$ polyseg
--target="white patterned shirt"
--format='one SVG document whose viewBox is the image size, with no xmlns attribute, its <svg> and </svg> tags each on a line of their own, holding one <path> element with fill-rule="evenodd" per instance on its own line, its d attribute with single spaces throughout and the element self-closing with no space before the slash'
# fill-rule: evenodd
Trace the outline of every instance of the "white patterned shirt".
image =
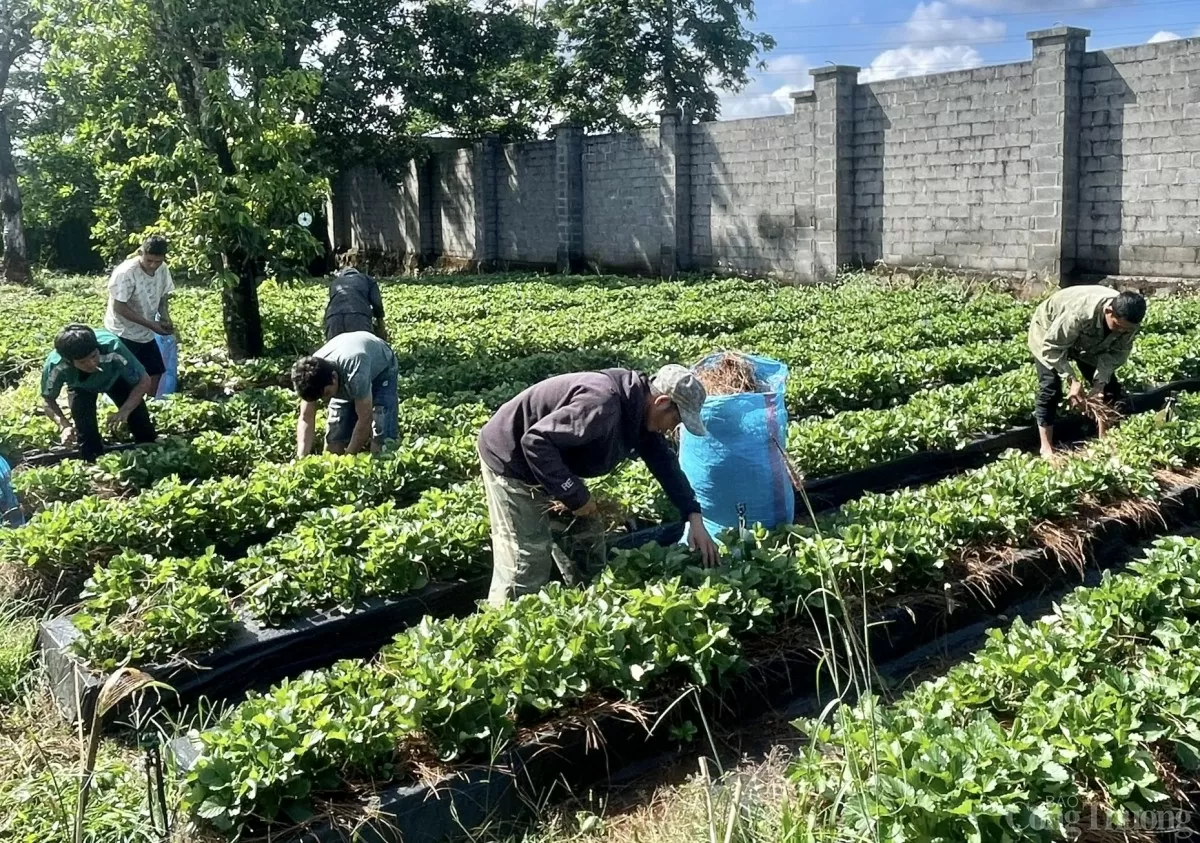
<svg viewBox="0 0 1200 843">
<path fill-rule="evenodd" d="M 127 304 L 137 313 L 147 320 L 157 320 L 159 305 L 163 297 L 174 290 L 172 276 L 166 264 L 162 264 L 151 277 L 142 269 L 140 256 L 135 256 L 123 262 L 113 271 L 108 284 L 109 299 L 104 324 L 113 333 L 124 340 L 142 343 L 154 340 L 154 332 L 143 326 L 125 319 L 115 312 L 113 303 L 119 301 Z"/>
</svg>

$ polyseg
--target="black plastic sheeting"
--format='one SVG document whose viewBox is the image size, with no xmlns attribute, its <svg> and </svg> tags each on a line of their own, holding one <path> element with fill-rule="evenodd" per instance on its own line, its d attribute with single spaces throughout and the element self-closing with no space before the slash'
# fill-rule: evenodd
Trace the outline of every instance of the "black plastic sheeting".
<svg viewBox="0 0 1200 843">
<path fill-rule="evenodd" d="M 526 819 L 530 805 L 543 805 L 557 796 L 631 778 L 665 766 L 679 751 L 667 728 L 696 710 L 696 703 L 684 702 L 649 735 L 646 725 L 606 708 L 594 713 L 581 711 L 534 729 L 522 745 L 502 753 L 492 764 L 458 768 L 458 772 L 432 784 L 404 784 L 380 792 L 370 821 L 355 828 L 353 839 L 362 843 L 426 843 L 460 838 L 485 825 L 494 830 Z M 890 673 L 909 672 L 918 661 L 948 650 L 962 657 L 981 641 L 985 628 L 1005 623 L 1012 612 L 1030 613 L 1045 605 L 1045 593 L 1059 593 L 1074 576 L 1070 564 L 1044 549 L 1020 552 L 1011 567 L 1012 576 L 997 582 L 989 593 L 960 591 L 952 608 L 941 595 L 896 605 L 876 615 L 867 638 L 872 663 L 888 664 Z M 804 712 L 829 701 L 830 677 L 808 646 L 789 638 L 786 632 L 758 643 L 775 652 L 724 683 L 719 691 L 701 691 L 696 698 L 713 722 L 741 725 L 772 710 Z M 1140 525 L 1108 517 L 1097 522 L 1087 549 L 1091 562 L 1086 582 L 1097 582 L 1101 570 L 1118 569 L 1141 552 L 1140 542 L 1188 523 L 1200 516 L 1200 489 L 1190 486 L 1176 488 L 1163 499 L 1162 519 Z M 280 843 L 333 843 L 347 839 L 350 829 L 321 822 L 303 831 L 272 837 Z M 199 748 L 187 737 L 172 741 L 168 751 L 175 764 L 185 770 L 195 763 Z M 672 701 L 664 698 L 658 708 L 665 709 Z"/>
<path fill-rule="evenodd" d="M 476 610 L 476 601 L 486 597 L 491 574 L 463 582 L 436 582 L 414 593 L 393 599 L 371 599 L 348 610 L 333 610 L 307 616 L 279 628 L 264 628 L 247 619 L 238 624 L 231 640 L 218 649 L 177 664 L 139 666 L 142 670 L 173 688 L 173 692 L 143 697 L 144 715 L 160 706 L 174 710 L 202 699 L 213 702 L 235 697 L 255 688 L 262 688 L 305 670 L 327 666 L 340 659 L 369 657 L 390 641 L 394 635 L 427 615 L 434 617 L 464 616 Z M 42 656 L 53 695 L 62 716 L 74 723 L 81 715 L 89 720 L 104 679 L 69 650 L 71 643 L 82 635 L 68 615 L 42 623 L 36 645 Z M 611 548 L 635 548 L 651 542 L 670 544 L 680 540 L 683 524 L 665 524 L 611 538 Z M 125 712 L 115 720 L 128 720 L 133 712 Z"/>
<path fill-rule="evenodd" d="M 458 582 L 438 582 L 402 597 L 364 601 L 349 612 L 333 610 L 309 616 L 279 628 L 265 628 L 245 620 L 237 626 L 234 636 L 223 647 L 185 663 L 139 667 L 156 679 L 172 686 L 173 693 L 164 692 L 159 701 L 149 694 L 143 696 L 144 715 L 160 705 L 171 708 L 183 707 L 202 699 L 217 701 L 263 687 L 308 669 L 323 667 L 343 658 L 363 658 L 374 654 L 398 632 L 428 615 L 436 617 L 461 616 L 476 611 L 476 601 L 486 595 L 491 575 Z M 69 617 L 61 617 L 42 624 L 37 641 L 56 703 L 65 717 L 74 722 L 81 716 L 90 720 L 104 677 L 93 671 L 68 648 L 81 634 Z M 133 712 L 124 710 L 113 719 L 129 721 Z"/>
<path fill-rule="evenodd" d="M 25 467 L 42 467 L 57 464 L 68 459 L 81 459 L 79 449 L 66 449 L 58 448 L 47 451 L 40 451 L 12 454 L 13 458 L 10 462 L 14 467 L 18 465 Z M 119 443 L 106 446 L 104 453 L 116 452 L 130 450 L 137 447 L 137 443 Z"/>
</svg>

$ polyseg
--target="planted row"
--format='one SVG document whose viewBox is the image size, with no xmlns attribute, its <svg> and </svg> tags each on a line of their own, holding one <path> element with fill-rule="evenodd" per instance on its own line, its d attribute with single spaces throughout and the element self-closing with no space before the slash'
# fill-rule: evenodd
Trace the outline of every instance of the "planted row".
<svg viewBox="0 0 1200 843">
<path fill-rule="evenodd" d="M 35 515 L 24 528 L 0 532 L 0 560 L 32 567 L 36 572 L 52 578 L 62 571 L 84 572 L 124 550 L 169 555 L 201 554 L 210 544 L 235 553 L 295 523 L 302 515 L 325 507 L 347 504 L 366 506 L 388 501 L 413 502 L 423 490 L 464 479 L 477 468 L 473 436 L 452 435 L 415 440 L 403 449 L 376 456 L 315 456 L 287 464 L 261 464 L 244 477 L 231 477 L 186 484 L 171 476 L 129 499 L 85 498 L 67 505 L 56 505 Z"/>
<path fill-rule="evenodd" d="M 246 390 L 221 401 L 204 400 L 176 394 L 167 400 L 149 402 L 148 406 L 159 435 L 194 436 L 206 431 L 225 433 L 270 421 L 284 414 L 295 412 L 296 402 L 294 393 L 277 387 Z M 57 427 L 43 412 L 36 381 L 30 381 L 4 396 L 3 407 L 0 411 L 0 452 L 14 461 L 26 452 L 51 450 L 59 446 L 59 432 Z M 128 431 L 123 427 L 116 432 L 116 441 L 129 441 Z"/>
<path fill-rule="evenodd" d="M 1002 374 L 918 393 L 903 405 L 887 409 L 844 412 L 828 419 L 810 418 L 791 424 L 788 441 L 788 454 L 809 477 L 821 477 L 849 471 L 927 451 L 955 450 L 987 435 L 998 434 L 1018 425 L 1032 425 L 1037 382 L 1032 364 Z M 1119 372 L 1127 389 L 1200 376 L 1200 356 L 1196 353 L 1200 332 L 1194 331 L 1174 338 L 1148 336 L 1139 340 L 1127 366 Z"/>
<path fill-rule="evenodd" d="M 791 772 L 812 839 L 847 841 L 905 839 L 1051 841 L 1105 832 L 1114 836 L 1189 833 L 1180 820 L 1200 779 L 1200 543 L 1194 537 L 1162 539 L 1125 574 L 1107 577 L 1097 588 L 1076 590 L 1047 617 L 1029 625 L 1018 619 L 1007 632 L 991 631 L 987 645 L 968 662 L 889 705 L 872 695 L 834 712 L 826 721 L 798 723 L 810 740 Z"/>
<path fill-rule="evenodd" d="M 13 486 L 27 511 L 35 511 L 55 502 L 71 502 L 92 494 L 115 496 L 142 490 L 171 475 L 183 481 L 244 475 L 263 462 L 286 462 L 295 454 L 295 427 L 294 406 L 290 412 L 259 420 L 251 419 L 228 433 L 206 431 L 189 440 L 176 439 L 103 455 L 94 464 L 78 460 L 65 460 L 51 466 L 19 470 L 13 476 Z M 452 435 L 473 432 L 487 420 L 488 411 L 480 405 L 468 404 L 446 409 L 420 397 L 399 402 L 398 425 L 406 438 L 435 435 Z"/>
<path fill-rule="evenodd" d="M 307 515 L 293 529 L 249 550 L 243 558 L 225 560 L 210 550 L 192 559 L 156 559 L 148 554 L 125 553 L 97 567 L 83 589 L 79 612 L 71 617 L 82 633 L 73 650 L 97 669 L 106 670 L 118 664 L 160 664 L 178 657 L 194 658 L 227 638 L 237 614 L 269 627 L 281 625 L 297 617 L 337 607 L 347 610 L 369 597 L 396 597 L 435 581 L 445 581 L 486 573 L 491 567 L 490 529 L 482 484 L 476 480 L 459 486 L 425 491 L 414 505 L 400 508 L 390 501 L 373 507 L 342 506 Z M 679 517 L 639 472 L 626 469 L 592 483 L 594 493 L 607 510 L 624 518 L 661 521 Z"/>
<path fill-rule="evenodd" d="M 204 752 L 189 776 L 188 804 L 197 815 L 224 829 L 283 818 L 304 819 L 316 797 L 337 796 L 347 771 L 370 772 L 377 782 L 404 776 L 396 762 L 398 747 L 411 738 L 429 743 L 447 759 L 481 751 L 513 733 L 515 727 L 596 692 L 639 696 L 648 677 L 661 676 L 682 652 L 691 665 L 696 643 L 721 647 L 723 670 L 738 665 L 742 650 L 728 638 L 768 628 L 776 612 L 803 612 L 798 605 L 816 600 L 834 577 L 876 595 L 948 579 L 947 569 L 963 547 L 1032 541 L 1031 524 L 1076 513 L 1086 505 L 1159 494 L 1155 470 L 1197 459 L 1200 444 L 1200 401 L 1187 401 L 1178 420 L 1156 425 L 1153 418 L 1137 418 L 1109 439 L 1059 465 L 1021 455 L 922 492 L 870 497 L 856 508 L 845 508 L 828 526 L 828 536 L 803 528 L 785 528 L 743 545 L 735 542 L 732 563 L 715 572 L 701 570 L 686 549 L 650 547 L 618 554 L 598 585 L 577 594 L 556 588 L 462 620 L 429 621 L 401 636 L 372 663 L 350 662 L 282 684 L 269 694 L 252 696 L 216 727 L 199 736 Z M 647 662 L 642 640 L 604 626 L 604 617 L 629 594 L 638 599 L 663 587 L 671 595 L 704 595 L 738 608 L 714 623 L 678 610 L 669 600 L 653 603 L 666 638 L 654 642 L 660 660 Z M 666 585 L 642 584 L 666 576 Z M 692 677 L 706 683 L 713 675 Z"/>
</svg>

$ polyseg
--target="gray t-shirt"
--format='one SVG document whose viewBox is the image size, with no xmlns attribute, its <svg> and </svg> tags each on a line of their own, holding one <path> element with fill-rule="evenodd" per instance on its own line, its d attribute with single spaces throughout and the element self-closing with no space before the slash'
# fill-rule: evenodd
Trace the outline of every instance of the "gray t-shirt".
<svg viewBox="0 0 1200 843">
<path fill-rule="evenodd" d="M 314 356 L 329 361 L 336 367 L 339 374 L 339 387 L 334 397 L 346 401 L 353 401 L 372 397 L 372 382 L 395 364 L 394 352 L 387 343 L 368 331 L 358 331 L 338 335 L 315 352 Z"/>
</svg>

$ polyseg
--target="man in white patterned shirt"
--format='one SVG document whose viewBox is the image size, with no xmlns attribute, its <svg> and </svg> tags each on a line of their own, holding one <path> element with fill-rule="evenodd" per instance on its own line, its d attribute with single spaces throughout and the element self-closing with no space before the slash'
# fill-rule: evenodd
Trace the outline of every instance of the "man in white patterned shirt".
<svg viewBox="0 0 1200 843">
<path fill-rule="evenodd" d="M 106 328 L 118 337 L 142 365 L 151 379 L 150 395 L 155 395 L 166 366 L 154 335 L 170 335 L 174 333 L 168 310 L 168 296 L 174 289 L 171 273 L 165 263 L 168 243 L 163 236 L 153 235 L 145 239 L 137 255 L 125 261 L 113 270 L 108 286 L 109 298 L 104 324 Z"/>
</svg>

